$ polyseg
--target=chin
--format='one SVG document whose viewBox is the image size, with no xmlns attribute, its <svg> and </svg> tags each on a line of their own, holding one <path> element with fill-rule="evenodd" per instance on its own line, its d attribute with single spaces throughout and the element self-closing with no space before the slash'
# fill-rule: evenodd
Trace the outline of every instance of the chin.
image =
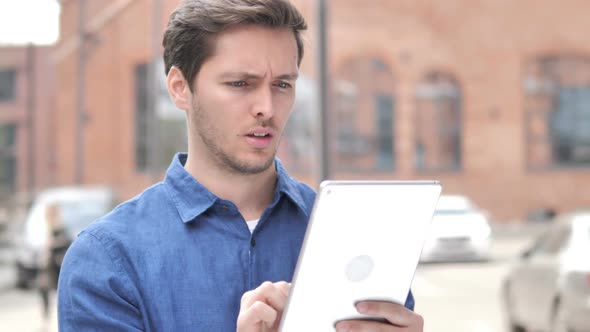
<svg viewBox="0 0 590 332">
<path fill-rule="evenodd" d="M 240 173 L 249 174 L 256 174 L 261 173 L 267 170 L 274 165 L 274 155 L 272 156 L 263 158 L 259 157 L 255 158 L 245 158 L 237 160 L 235 159 L 225 163 L 231 168 Z"/>
<path fill-rule="evenodd" d="M 273 166 L 274 164 L 274 156 L 273 158 L 262 160 L 260 160 L 250 163 L 251 168 L 259 170 L 259 172 L 262 172 L 267 170 Z"/>
</svg>

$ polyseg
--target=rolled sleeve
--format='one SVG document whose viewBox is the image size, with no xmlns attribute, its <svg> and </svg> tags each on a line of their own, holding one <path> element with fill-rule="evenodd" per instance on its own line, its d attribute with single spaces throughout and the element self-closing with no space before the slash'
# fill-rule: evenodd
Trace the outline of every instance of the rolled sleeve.
<svg viewBox="0 0 590 332">
<path fill-rule="evenodd" d="M 415 307 L 415 300 L 412 291 L 410 290 L 406 300 L 405 307 L 410 310 L 414 311 Z"/>
<path fill-rule="evenodd" d="M 84 232 L 74 242 L 68 250 L 64 260 L 59 279 L 58 292 L 58 319 L 60 331 L 143 331 L 142 316 L 137 304 L 134 288 L 127 273 L 122 270 L 118 257 L 109 251 L 108 243 L 100 240 L 90 233 Z"/>
</svg>

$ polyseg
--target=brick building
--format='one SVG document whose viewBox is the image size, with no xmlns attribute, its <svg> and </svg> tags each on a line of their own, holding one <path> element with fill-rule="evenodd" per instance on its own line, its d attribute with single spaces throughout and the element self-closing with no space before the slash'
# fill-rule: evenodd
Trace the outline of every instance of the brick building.
<svg viewBox="0 0 590 332">
<path fill-rule="evenodd" d="M 54 131 L 50 129 L 55 126 L 54 106 L 54 72 L 48 62 L 50 47 L 24 46 L 6 46 L 0 46 L 0 202 L 12 202 L 17 192 L 24 194 L 46 187 L 52 184 L 53 173 L 55 169 L 54 148 Z"/>
<path fill-rule="evenodd" d="M 590 41 L 587 37 L 589 2 L 579 0 L 553 1 L 465 0 L 443 1 L 331 0 L 329 4 L 329 46 L 332 95 L 330 115 L 332 178 L 361 179 L 440 179 L 446 193 L 466 193 L 498 220 L 521 218 L 534 209 L 551 208 L 562 211 L 590 204 L 590 145 Z M 78 28 L 80 0 L 64 0 L 61 20 L 62 36 L 52 55 L 58 78 L 56 143 L 57 181 L 62 184 L 75 183 L 77 173 L 83 183 L 106 183 L 115 186 L 123 199 L 129 197 L 160 177 L 172 151 L 183 149 L 183 115 L 166 103 L 161 85 L 149 84 L 151 76 L 163 78 L 161 67 L 150 66 L 159 58 L 162 30 L 178 0 L 85 0 L 85 11 L 84 121 L 77 121 L 80 83 L 77 74 L 81 47 Z M 315 0 L 293 0 L 310 22 L 306 55 L 302 68 L 305 78 L 300 89 L 306 97 L 298 103 L 280 152 L 281 157 L 294 174 L 315 186 L 313 166 L 318 161 L 309 148 L 318 144 L 307 134 L 317 132 L 314 120 L 313 85 L 315 74 Z M 76 142 L 83 142 L 82 158 L 77 158 Z M 83 136 L 76 136 L 76 126 L 83 124 Z M 152 114 L 157 114 L 158 121 L 150 121 Z M 303 136 L 297 129 L 309 130 Z"/>
</svg>

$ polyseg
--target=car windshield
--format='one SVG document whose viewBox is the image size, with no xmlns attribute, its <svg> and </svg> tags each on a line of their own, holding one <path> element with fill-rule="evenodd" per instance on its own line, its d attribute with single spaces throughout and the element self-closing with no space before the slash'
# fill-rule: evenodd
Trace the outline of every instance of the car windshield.
<svg viewBox="0 0 590 332">
<path fill-rule="evenodd" d="M 104 200 L 86 200 L 66 201 L 60 203 L 60 212 L 66 231 L 72 236 L 74 236 L 94 221 L 108 212 L 109 208 L 109 202 Z"/>
<path fill-rule="evenodd" d="M 461 214 L 470 213 L 473 211 L 473 207 L 471 203 L 467 198 L 460 196 L 441 196 L 437 205 L 436 214 L 440 215 L 449 214 Z"/>
</svg>

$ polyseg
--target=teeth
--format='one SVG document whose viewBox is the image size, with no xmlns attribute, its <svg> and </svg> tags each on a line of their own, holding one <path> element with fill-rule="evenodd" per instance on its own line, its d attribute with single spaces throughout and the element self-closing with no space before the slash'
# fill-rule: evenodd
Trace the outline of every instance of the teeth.
<svg viewBox="0 0 590 332">
<path fill-rule="evenodd" d="M 267 135 L 263 133 L 254 133 L 253 136 L 259 137 L 263 137 Z"/>
</svg>

